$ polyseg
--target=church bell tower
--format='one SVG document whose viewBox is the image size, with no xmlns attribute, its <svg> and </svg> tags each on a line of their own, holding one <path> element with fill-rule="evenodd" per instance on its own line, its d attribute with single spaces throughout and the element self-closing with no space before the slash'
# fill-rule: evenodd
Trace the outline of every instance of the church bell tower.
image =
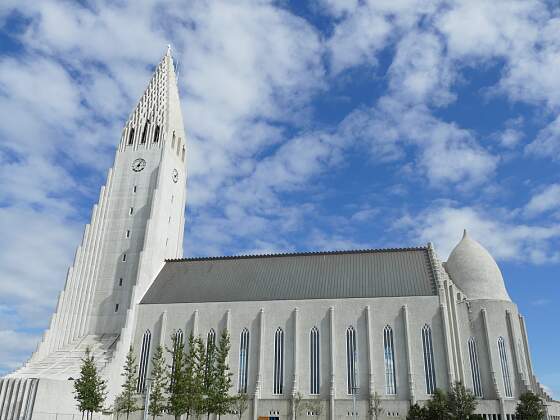
<svg viewBox="0 0 560 420">
<path fill-rule="evenodd" d="M 120 365 L 129 346 L 135 319 L 136 306 L 162 267 L 165 259 L 178 258 L 182 256 L 186 191 L 186 144 L 176 76 L 170 47 L 153 73 L 148 86 L 125 124 L 112 167 L 108 173 L 106 183 L 101 189 L 98 202 L 93 207 L 91 221 L 86 226 L 81 243 L 78 247 L 48 329 L 34 354 L 24 366 L 0 382 L 0 416 L 0 420 L 4 419 L 4 410 L 13 398 L 20 410 L 26 404 L 17 397 L 19 386 L 27 399 L 38 390 L 31 391 L 31 385 L 14 385 L 18 380 L 43 379 L 66 381 L 79 373 L 80 360 L 86 347 L 92 351 L 103 375 L 110 378 L 112 367 Z M 34 412 L 43 405 L 37 400 Z M 73 406 L 73 396 L 69 394 L 70 402 Z M 9 402 L 3 401 L 9 393 Z"/>
</svg>

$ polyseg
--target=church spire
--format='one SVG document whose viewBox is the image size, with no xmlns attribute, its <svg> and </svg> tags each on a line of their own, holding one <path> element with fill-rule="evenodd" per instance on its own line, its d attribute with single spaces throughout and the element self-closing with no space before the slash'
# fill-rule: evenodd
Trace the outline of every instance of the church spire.
<svg viewBox="0 0 560 420">
<path fill-rule="evenodd" d="M 154 71 L 151 79 L 143 94 L 130 115 L 124 127 L 119 149 L 123 151 L 131 145 L 134 149 L 143 148 L 161 147 L 163 135 L 169 131 L 170 125 L 169 116 L 171 107 L 178 108 L 178 90 L 171 49 L 169 44 L 165 53 Z"/>
</svg>

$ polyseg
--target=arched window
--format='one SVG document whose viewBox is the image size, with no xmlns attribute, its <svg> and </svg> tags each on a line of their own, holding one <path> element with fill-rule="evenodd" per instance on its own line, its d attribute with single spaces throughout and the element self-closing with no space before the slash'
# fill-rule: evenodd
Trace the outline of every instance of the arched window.
<svg viewBox="0 0 560 420">
<path fill-rule="evenodd" d="M 238 393 L 247 393 L 248 373 L 248 367 L 249 345 L 249 332 L 247 328 L 244 328 L 241 333 L 240 340 L 240 347 L 239 370 L 239 374 Z"/>
<path fill-rule="evenodd" d="M 146 139 L 148 128 L 149 128 L 150 120 L 148 119 L 145 124 L 144 127 L 141 138 L 141 142 L 139 143 L 143 144 L 146 143 Z"/>
<path fill-rule="evenodd" d="M 384 347 L 384 356 L 385 378 L 385 390 L 386 394 L 391 395 L 396 394 L 396 380 L 395 369 L 394 352 L 393 335 L 393 331 L 391 327 L 387 325 L 384 329 L 384 339 L 383 343 Z"/>
<path fill-rule="evenodd" d="M 498 337 L 498 347 L 500 359 L 502 373 L 506 397 L 512 397 L 512 392 L 507 354 L 505 346 L 505 342 L 503 337 Z"/>
<path fill-rule="evenodd" d="M 134 137 L 135 131 L 134 127 L 131 127 L 129 132 L 128 145 L 132 145 L 134 141 Z"/>
<path fill-rule="evenodd" d="M 320 350 L 319 331 L 317 327 L 312 327 L 310 334 L 310 394 L 319 394 L 320 390 Z"/>
<path fill-rule="evenodd" d="M 137 387 L 137 392 L 142 394 L 145 390 L 145 384 L 147 372 L 149 358 L 151 339 L 151 334 L 150 330 L 146 330 L 144 334 L 143 334 L 141 350 L 139 365 L 139 369 Z"/>
<path fill-rule="evenodd" d="M 159 142 L 160 128 L 159 124 L 158 126 L 157 124 L 155 129 L 153 141 L 155 143 Z"/>
<path fill-rule="evenodd" d="M 215 331 L 212 327 L 208 332 L 207 337 L 207 351 L 210 346 L 215 347 L 216 335 Z"/>
<path fill-rule="evenodd" d="M 359 385 L 358 380 L 358 353 L 357 348 L 356 333 L 353 327 L 351 326 L 346 329 L 346 343 L 347 365 L 347 390 L 348 394 L 355 394 Z"/>
<path fill-rule="evenodd" d="M 426 390 L 427 394 L 433 394 L 436 388 L 436 381 L 434 361 L 432 339 L 431 327 L 426 324 L 422 329 L 422 338 L 423 348 L 424 362 L 425 374 Z"/>
<path fill-rule="evenodd" d="M 274 359 L 273 382 L 273 394 L 283 394 L 283 385 L 284 363 L 284 334 L 282 329 L 278 328 L 275 333 L 274 352 Z"/>
<path fill-rule="evenodd" d="M 468 341 L 469 355 L 471 367 L 471 372 L 473 384 L 474 392 L 475 396 L 483 398 L 483 391 L 481 381 L 476 342 L 472 336 Z"/>
<path fill-rule="evenodd" d="M 183 333 L 184 332 L 180 329 L 173 333 L 172 341 L 173 349 L 173 353 L 172 357 L 173 357 L 171 370 L 172 372 L 172 386 L 173 384 L 173 377 L 174 379 L 173 373 L 175 370 L 175 362 L 176 354 L 179 350 L 184 338 Z"/>
</svg>

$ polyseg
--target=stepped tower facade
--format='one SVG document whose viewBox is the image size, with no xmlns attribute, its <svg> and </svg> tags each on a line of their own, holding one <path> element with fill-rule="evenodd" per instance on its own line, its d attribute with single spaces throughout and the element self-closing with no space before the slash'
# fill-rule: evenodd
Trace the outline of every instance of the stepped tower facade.
<svg viewBox="0 0 560 420">
<path fill-rule="evenodd" d="M 50 394 L 46 389 L 58 389 L 63 392 L 64 404 L 74 404 L 69 378 L 78 377 L 81 358 L 87 346 L 91 349 L 102 372 L 109 380 L 110 393 L 120 385 L 119 377 L 111 378 L 111 372 L 119 371 L 131 341 L 131 333 L 135 318 L 135 307 L 167 259 L 180 257 L 182 253 L 186 191 L 186 144 L 175 71 L 170 47 L 156 68 L 147 88 L 125 124 L 112 166 L 92 212 L 91 222 L 86 225 L 82 241 L 77 250 L 48 329 L 34 354 L 24 366 L 0 382 L 0 420 L 25 418 L 26 412 L 41 410 L 37 405 L 53 406 L 40 394 Z M 53 381 L 65 381 L 63 386 L 53 386 Z M 110 369 L 113 364 L 119 368 Z M 32 402 L 36 409 L 29 407 Z"/>
</svg>

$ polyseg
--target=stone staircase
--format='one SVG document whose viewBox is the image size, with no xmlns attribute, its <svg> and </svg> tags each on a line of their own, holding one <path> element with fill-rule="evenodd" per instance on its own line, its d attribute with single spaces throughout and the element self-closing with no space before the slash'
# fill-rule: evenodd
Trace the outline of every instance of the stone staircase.
<svg viewBox="0 0 560 420">
<path fill-rule="evenodd" d="M 81 364 L 87 348 L 89 348 L 94 358 L 98 371 L 102 371 L 104 367 L 108 364 L 112 357 L 119 335 L 115 334 L 107 334 L 103 335 L 88 335 L 67 345 L 61 349 L 50 354 L 45 358 L 38 360 L 30 359 L 25 365 L 7 377 L 27 377 L 40 378 L 67 379 L 71 377 L 75 378 L 79 375 Z"/>
</svg>

